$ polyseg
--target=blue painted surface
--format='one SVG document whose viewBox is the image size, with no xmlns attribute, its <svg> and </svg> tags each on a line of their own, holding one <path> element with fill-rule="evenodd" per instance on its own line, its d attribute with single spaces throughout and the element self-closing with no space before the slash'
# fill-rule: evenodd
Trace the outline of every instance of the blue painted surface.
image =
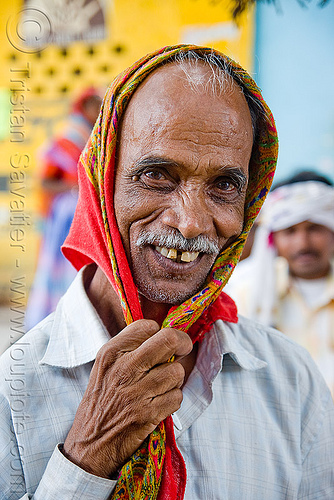
<svg viewBox="0 0 334 500">
<path fill-rule="evenodd" d="M 272 5 L 258 3 L 256 16 L 255 79 L 262 89 L 265 98 L 273 112 L 279 133 L 280 143 L 279 160 L 276 181 L 286 177 L 302 167 L 312 167 L 334 180 L 334 4 L 333 0 L 324 8 L 317 7 L 318 0 L 313 0 L 307 8 L 302 8 L 297 0 L 279 0 L 280 12 Z"/>
</svg>

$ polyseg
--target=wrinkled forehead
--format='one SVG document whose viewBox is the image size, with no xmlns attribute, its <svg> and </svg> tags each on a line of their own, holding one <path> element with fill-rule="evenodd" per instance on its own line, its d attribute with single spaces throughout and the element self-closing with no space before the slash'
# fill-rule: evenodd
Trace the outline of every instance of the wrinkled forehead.
<svg viewBox="0 0 334 500">
<path fill-rule="evenodd" d="M 172 83 L 176 86 L 191 87 L 194 92 L 202 93 L 203 92 L 211 92 L 212 95 L 219 95 L 221 92 L 230 90 L 234 84 L 236 84 L 231 74 L 215 65 L 204 60 L 198 59 L 190 59 L 179 61 L 168 61 L 161 65 L 151 72 L 145 80 L 141 83 L 141 87 L 152 84 L 152 82 L 156 82 L 161 88 L 165 88 L 168 83 Z"/>
<path fill-rule="evenodd" d="M 157 68 L 140 84 L 131 97 L 124 112 L 121 123 L 119 139 L 124 140 L 123 129 L 136 123 L 139 130 L 148 125 L 153 129 L 157 130 L 167 125 L 172 126 L 171 118 L 183 110 L 189 117 L 188 110 L 192 109 L 197 118 L 216 120 L 219 113 L 224 112 L 224 108 L 228 109 L 232 119 L 239 123 L 241 118 L 242 127 L 248 132 L 252 129 L 252 120 L 248 105 L 242 90 L 231 75 L 200 60 L 171 62 Z"/>
<path fill-rule="evenodd" d="M 138 102 L 142 100 L 152 101 L 154 99 L 162 99 L 167 100 L 171 98 L 177 102 L 180 92 L 190 98 L 196 98 L 200 103 L 200 97 L 205 94 L 214 97 L 222 96 L 226 97 L 234 91 L 240 93 L 240 100 L 245 100 L 242 90 L 234 80 L 232 76 L 219 68 L 213 66 L 202 60 L 190 60 L 179 62 L 169 62 L 155 69 L 138 87 L 130 99 L 130 103 Z"/>
</svg>

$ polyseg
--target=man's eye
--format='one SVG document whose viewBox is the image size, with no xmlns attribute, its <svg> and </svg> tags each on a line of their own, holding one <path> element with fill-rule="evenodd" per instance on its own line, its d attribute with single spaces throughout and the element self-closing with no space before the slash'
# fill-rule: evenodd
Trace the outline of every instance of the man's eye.
<svg viewBox="0 0 334 500">
<path fill-rule="evenodd" d="M 223 191 L 231 191 L 237 189 L 234 183 L 226 179 L 220 179 L 216 184 L 217 188 Z"/>
<path fill-rule="evenodd" d="M 283 229 L 282 231 L 282 235 L 283 233 L 288 236 L 290 235 L 293 235 L 296 231 L 296 230 L 295 226 L 291 226 L 291 227 Z"/>
<path fill-rule="evenodd" d="M 162 172 L 154 170 L 149 170 L 144 172 L 145 177 L 151 180 L 162 180 L 166 179 L 166 178 Z"/>
<path fill-rule="evenodd" d="M 238 181 L 238 179 L 234 179 L 229 177 L 220 177 L 216 179 L 212 185 L 211 184 L 210 193 L 213 200 L 218 203 L 233 203 L 237 201 L 243 192 L 243 188 Z"/>
<path fill-rule="evenodd" d="M 139 178 L 141 182 L 142 187 L 145 188 L 163 192 L 168 192 L 172 189 L 175 184 L 167 172 L 163 172 L 161 169 L 151 168 L 142 171 L 139 175 Z"/>
</svg>

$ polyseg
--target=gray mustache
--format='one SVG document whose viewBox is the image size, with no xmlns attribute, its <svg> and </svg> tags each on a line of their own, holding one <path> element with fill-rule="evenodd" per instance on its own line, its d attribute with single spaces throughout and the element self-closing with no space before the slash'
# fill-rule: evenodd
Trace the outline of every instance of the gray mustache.
<svg viewBox="0 0 334 500">
<path fill-rule="evenodd" d="M 178 232 L 159 233 L 142 231 L 137 240 L 136 244 L 138 247 L 148 245 L 152 245 L 169 248 L 174 248 L 180 251 L 195 252 L 200 252 L 208 254 L 218 254 L 220 249 L 219 248 L 218 243 L 206 236 L 200 235 L 196 237 L 188 239 Z"/>
</svg>

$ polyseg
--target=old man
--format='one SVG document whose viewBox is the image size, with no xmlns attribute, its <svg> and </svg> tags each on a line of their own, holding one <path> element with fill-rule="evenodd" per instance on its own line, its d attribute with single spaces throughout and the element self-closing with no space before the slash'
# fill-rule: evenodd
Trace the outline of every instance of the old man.
<svg viewBox="0 0 334 500">
<path fill-rule="evenodd" d="M 190 46 L 167 47 L 143 58 L 116 79 L 107 93 L 98 120 L 79 164 L 80 194 L 76 214 L 63 252 L 80 272 L 55 311 L 2 357 L 0 491 L 3 499 L 31 498 L 35 500 L 66 499 L 235 499 L 332 498 L 334 489 L 331 473 L 333 462 L 333 405 L 329 391 L 307 353 L 278 332 L 237 317 L 235 305 L 222 291 L 242 251 L 244 241 L 269 189 L 277 158 L 277 136 L 272 116 L 253 80 L 235 63 L 215 50 Z"/>
</svg>

